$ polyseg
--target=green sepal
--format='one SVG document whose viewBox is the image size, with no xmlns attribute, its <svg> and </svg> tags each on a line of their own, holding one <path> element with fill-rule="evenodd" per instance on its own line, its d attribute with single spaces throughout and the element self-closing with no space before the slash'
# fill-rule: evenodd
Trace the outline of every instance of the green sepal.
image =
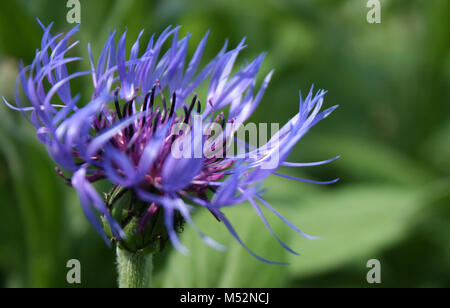
<svg viewBox="0 0 450 308">
<path fill-rule="evenodd" d="M 155 253 L 160 252 L 166 247 L 169 240 L 164 221 L 164 212 L 160 207 L 155 214 L 151 217 L 142 232 L 138 232 L 140 222 L 150 207 L 148 203 L 143 202 L 138 199 L 133 191 L 118 187 L 114 187 L 110 193 L 105 195 L 105 199 L 107 206 L 110 211 L 112 216 L 121 226 L 125 234 L 125 239 L 118 239 L 113 236 L 111 229 L 106 219 L 102 218 L 104 229 L 107 235 L 113 243 L 117 243 L 119 248 L 134 253 Z M 174 225 L 179 225 L 183 223 L 177 217 Z"/>
</svg>

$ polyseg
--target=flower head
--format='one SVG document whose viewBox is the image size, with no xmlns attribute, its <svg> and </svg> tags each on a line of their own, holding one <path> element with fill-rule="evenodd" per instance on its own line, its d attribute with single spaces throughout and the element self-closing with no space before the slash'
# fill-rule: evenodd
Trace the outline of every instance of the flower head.
<svg viewBox="0 0 450 308">
<path fill-rule="evenodd" d="M 160 249 L 168 238 L 178 250 L 187 251 L 178 239 L 177 232 L 184 223 L 191 224 L 207 243 L 219 249 L 223 248 L 196 228 L 190 215 L 194 206 L 209 210 L 217 220 L 223 223 L 237 240 L 246 247 L 223 212 L 222 208 L 248 201 L 272 233 L 276 236 L 260 208 L 266 207 L 301 235 L 311 238 L 288 221 L 261 197 L 260 183 L 269 176 L 275 175 L 308 182 L 321 183 L 287 176 L 276 172 L 281 167 L 300 167 L 324 164 L 334 160 L 306 164 L 285 162 L 291 150 L 310 129 L 333 111 L 336 106 L 321 112 L 325 91 L 311 92 L 304 100 L 300 94 L 299 112 L 264 145 L 255 148 L 235 136 L 238 127 L 247 121 L 260 102 L 272 76 L 272 72 L 266 76 L 260 88 L 256 91 L 256 79 L 265 54 L 260 55 L 233 75 L 232 70 L 240 51 L 245 48 L 243 39 L 236 48 L 229 50 L 226 42 L 215 58 L 200 69 L 200 64 L 209 33 L 203 38 L 191 58 L 187 58 L 189 36 L 179 39 L 179 29 L 168 27 L 157 38 L 153 35 L 143 53 L 140 47 L 141 33 L 132 47 L 130 55 L 126 57 L 126 31 L 115 46 L 115 32 L 111 33 L 96 62 L 89 46 L 90 70 L 69 73 L 68 64 L 83 59 L 66 55 L 78 44 L 69 42 L 78 27 L 65 34 L 51 36 L 52 25 L 45 27 L 41 24 L 44 30 L 41 46 L 30 66 L 21 65 L 16 90 L 16 107 L 3 100 L 10 107 L 21 112 L 35 127 L 38 139 L 46 146 L 50 155 L 58 166 L 58 173 L 77 190 L 84 213 L 99 233 L 108 241 L 116 241 L 129 250 Z M 72 95 L 71 80 L 89 75 L 92 80 L 92 95 L 81 104 L 81 95 Z M 104 180 L 112 186 L 103 199 L 93 184 Z M 232 154 L 228 151 L 234 145 L 244 149 L 243 155 Z M 195 91 L 205 85 L 209 87 L 206 96 L 201 98 Z M 20 87 L 30 103 L 25 106 L 20 100 Z M 215 125 L 226 131 L 214 135 L 209 128 Z M 277 237 L 283 247 L 294 253 Z M 261 260 L 271 262 L 258 256 L 249 250 L 255 256 Z M 104 224 L 96 217 L 99 212 Z M 207 144 L 210 152 L 204 150 Z"/>
</svg>

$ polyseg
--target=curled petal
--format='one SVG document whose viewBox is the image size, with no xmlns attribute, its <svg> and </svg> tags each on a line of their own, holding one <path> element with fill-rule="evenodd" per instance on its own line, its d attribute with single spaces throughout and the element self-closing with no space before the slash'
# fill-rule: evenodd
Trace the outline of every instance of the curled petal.
<svg viewBox="0 0 450 308">
<path fill-rule="evenodd" d="M 243 247 L 253 256 L 259 260 L 265 263 L 277 265 L 289 265 L 288 263 L 282 262 L 271 261 L 267 259 L 261 257 L 248 248 L 241 239 L 234 228 L 230 222 L 222 212 L 218 210 L 211 209 L 211 210 L 224 224 L 229 231 L 230 233 L 241 245 Z"/>
<path fill-rule="evenodd" d="M 108 244 L 110 243 L 103 229 L 101 224 L 98 220 L 93 209 L 94 208 L 98 211 L 104 216 L 105 216 L 110 225 L 113 234 L 119 238 L 125 238 L 125 234 L 119 224 L 113 219 L 104 203 L 101 198 L 90 183 L 86 180 L 86 170 L 84 166 L 75 173 L 72 178 L 72 183 L 73 187 L 77 190 L 83 210 L 86 216 L 91 223 Z"/>
</svg>

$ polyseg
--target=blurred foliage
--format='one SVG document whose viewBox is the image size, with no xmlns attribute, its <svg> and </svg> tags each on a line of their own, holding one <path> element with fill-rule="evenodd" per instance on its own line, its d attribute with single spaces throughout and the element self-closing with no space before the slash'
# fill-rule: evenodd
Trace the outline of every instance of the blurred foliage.
<svg viewBox="0 0 450 308">
<path fill-rule="evenodd" d="M 87 43 L 91 42 L 96 55 L 111 29 L 129 30 L 129 38 L 135 38 L 142 28 L 146 28 L 145 39 L 169 25 L 183 25 L 182 31 L 193 33 L 193 42 L 198 42 L 209 28 L 211 34 L 205 57 L 210 58 L 218 51 L 227 37 L 234 46 L 246 35 L 248 47 L 239 59 L 241 64 L 263 51 L 269 52 L 260 76 L 274 68 L 276 73 L 264 99 L 252 120 L 284 123 L 298 108 L 297 92 L 307 93 L 312 84 L 328 90 L 326 105 L 340 104 L 339 110 L 309 133 L 290 156 L 291 161 L 319 160 L 342 154 L 342 158 L 329 166 L 291 171 L 295 174 L 320 179 L 342 177 L 340 184 L 322 187 L 273 178 L 266 183 L 268 201 L 305 231 L 322 238 L 314 241 L 304 240 L 268 212 L 269 220 L 282 239 L 301 252 L 303 256 L 290 256 L 271 236 L 248 203 L 229 210 L 229 214 L 241 236 L 251 249 L 267 258 L 290 262 L 291 266 L 274 266 L 263 264 L 249 255 L 210 214 L 199 212 L 195 219 L 204 231 L 229 247 L 226 252 L 220 253 L 208 248 L 191 229 L 187 228 L 181 239 L 192 252 L 188 258 L 171 249 L 156 258 L 156 286 L 208 287 L 366 287 L 367 260 L 375 258 L 382 262 L 383 287 L 450 287 L 450 160 L 450 0 L 382 0 L 382 24 L 372 25 L 366 22 L 367 9 L 363 0 L 336 1 L 332 0 L 208 0 L 133 0 L 82 0 L 81 44 L 76 52 L 87 58 Z M 114 252 L 106 247 L 84 218 L 75 193 L 58 178 L 43 146 L 37 142 L 31 126 L 17 113 L 0 104 L 0 208 L 2 220 L 0 227 L 0 286 L 65 287 L 66 261 L 75 258 L 82 262 L 82 287 L 102 287 L 115 286 Z M 0 94 L 13 101 L 13 90 L 19 59 L 29 63 L 39 45 L 41 30 L 35 21 L 38 16 L 44 23 L 55 22 L 54 31 L 68 31 L 65 1 L 35 0 L 2 0 L 0 6 Z M 90 92 L 82 81 L 73 84 L 81 94 Z"/>
</svg>

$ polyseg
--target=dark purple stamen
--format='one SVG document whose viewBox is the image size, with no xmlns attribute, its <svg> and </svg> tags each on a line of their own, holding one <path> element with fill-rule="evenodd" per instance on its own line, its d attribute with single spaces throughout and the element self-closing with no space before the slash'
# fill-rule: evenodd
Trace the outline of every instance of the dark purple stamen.
<svg viewBox="0 0 450 308">
<path fill-rule="evenodd" d="M 191 103 L 189 107 L 189 109 L 184 106 L 185 118 L 184 123 L 186 124 L 188 123 L 192 112 L 195 105 L 197 101 L 197 94 L 195 94 Z"/>
<path fill-rule="evenodd" d="M 160 121 L 161 113 L 158 111 L 155 117 L 155 119 L 153 129 L 153 134 L 155 134 L 158 127 L 159 121 Z"/>
<path fill-rule="evenodd" d="M 199 95 L 195 94 L 192 101 L 190 106 L 189 109 L 189 116 L 192 111 L 197 101 L 198 97 L 198 96 Z"/>
<path fill-rule="evenodd" d="M 118 93 L 119 95 L 119 89 L 116 89 L 115 94 L 115 102 L 114 100 L 116 112 L 119 119 L 122 119 L 123 118 L 122 115 L 120 108 L 119 102 L 119 98 Z"/>
<path fill-rule="evenodd" d="M 155 96 L 156 88 L 156 84 L 150 92 L 149 91 L 150 97 L 150 101 L 146 100 L 146 104 L 148 105 L 148 109 L 151 110 L 153 109 Z"/>
<path fill-rule="evenodd" d="M 189 120 L 188 109 L 186 106 L 183 106 L 183 109 L 185 114 L 184 123 L 187 124 Z"/>
<path fill-rule="evenodd" d="M 130 101 L 128 107 L 128 115 L 129 117 L 133 115 L 133 105 L 134 99 Z"/>
<path fill-rule="evenodd" d="M 197 100 L 197 113 L 200 114 L 202 110 L 202 108 L 200 100 Z"/>
<path fill-rule="evenodd" d="M 148 92 L 144 100 L 143 107 L 143 113 L 146 114 L 147 109 L 147 103 L 150 97 L 151 93 L 151 92 L 152 91 Z M 146 123 L 146 119 L 148 117 L 145 115 L 143 118 L 142 123 L 142 127 L 144 127 Z"/>
<path fill-rule="evenodd" d="M 174 91 L 172 99 L 172 104 L 170 112 L 169 117 L 172 117 L 175 111 L 176 103 L 176 94 Z"/>
<path fill-rule="evenodd" d="M 131 117 L 133 114 L 133 106 L 134 98 L 133 100 L 129 102 L 128 107 L 128 117 Z M 132 123 L 128 128 L 128 131 L 127 129 L 130 139 L 134 134 L 134 128 Z"/>
<path fill-rule="evenodd" d="M 163 121 L 164 123 L 166 119 L 171 119 L 175 112 L 176 102 L 176 93 L 174 92 L 172 96 L 171 105 L 171 107 L 169 113 L 167 113 Z"/>
<path fill-rule="evenodd" d="M 130 102 L 126 102 L 123 107 L 122 111 L 122 115 L 125 117 L 127 117 L 128 106 Z"/>
</svg>

